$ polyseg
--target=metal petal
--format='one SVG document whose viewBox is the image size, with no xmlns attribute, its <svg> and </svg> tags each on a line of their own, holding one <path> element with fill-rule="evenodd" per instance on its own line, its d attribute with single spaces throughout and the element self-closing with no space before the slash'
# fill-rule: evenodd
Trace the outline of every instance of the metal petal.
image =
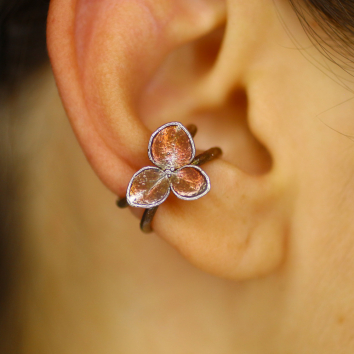
<svg viewBox="0 0 354 354">
<path fill-rule="evenodd" d="M 210 182 L 209 178 L 205 172 L 200 168 L 196 166 L 185 166 L 172 175 L 170 179 L 171 181 L 171 186 L 172 190 L 176 196 L 182 199 L 189 200 L 194 200 L 199 198 L 203 196 L 210 191 Z"/>
<path fill-rule="evenodd" d="M 130 182 L 128 187 L 126 196 L 127 200 L 130 206 L 146 208 L 151 208 L 160 204 L 165 201 L 168 196 L 170 192 L 170 183 L 168 178 L 165 173 L 161 170 L 157 168 L 153 167 L 145 167 L 135 173 Z"/>
<path fill-rule="evenodd" d="M 148 150 L 148 154 L 151 161 L 164 170 L 167 169 L 177 170 L 183 166 L 189 164 L 193 159 L 195 155 L 195 146 L 192 137 L 186 128 L 180 122 L 170 122 L 172 123 L 165 124 L 153 133 L 150 139 Z"/>
</svg>

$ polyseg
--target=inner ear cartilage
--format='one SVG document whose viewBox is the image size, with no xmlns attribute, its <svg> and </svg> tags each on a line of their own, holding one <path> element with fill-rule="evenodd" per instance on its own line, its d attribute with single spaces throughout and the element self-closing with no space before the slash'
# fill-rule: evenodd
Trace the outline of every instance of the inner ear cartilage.
<svg viewBox="0 0 354 354">
<path fill-rule="evenodd" d="M 171 122 L 162 126 L 153 133 L 150 139 L 148 151 L 149 158 L 157 167 L 148 166 L 138 171 L 131 180 L 127 189 L 126 197 L 117 199 L 117 206 L 120 208 L 125 208 L 129 206 L 140 207 L 144 207 L 145 210 L 139 226 L 144 233 L 149 233 L 153 231 L 151 226 L 153 218 L 160 204 L 165 201 L 171 190 L 178 198 L 186 200 L 195 200 L 205 195 L 210 189 L 210 184 L 209 177 L 198 167 L 218 157 L 222 154 L 222 150 L 218 147 L 213 147 L 195 157 L 195 150 L 194 143 L 192 138 L 196 135 L 197 127 L 192 124 L 185 128 L 180 122 Z M 188 183 L 191 179 L 193 182 L 189 187 Z"/>
</svg>

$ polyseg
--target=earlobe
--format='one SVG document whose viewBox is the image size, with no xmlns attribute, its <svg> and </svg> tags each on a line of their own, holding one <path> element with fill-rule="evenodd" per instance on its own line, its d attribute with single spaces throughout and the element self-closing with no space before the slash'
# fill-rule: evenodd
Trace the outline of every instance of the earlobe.
<svg viewBox="0 0 354 354">
<path fill-rule="evenodd" d="M 163 103 L 166 98 L 173 101 L 177 109 L 159 117 L 165 121 L 156 123 L 141 108 L 141 103 L 153 90 L 150 85 L 154 76 L 170 53 L 184 44 L 191 43 L 219 28 L 225 20 L 225 2 L 221 0 L 180 1 L 106 0 L 52 0 L 48 22 L 48 48 L 59 91 L 74 130 L 89 161 L 105 185 L 117 195 L 124 196 L 130 179 L 138 169 L 149 164 L 146 151 L 151 132 L 147 127 L 157 128 L 168 121 L 176 120 L 186 123 L 200 103 L 196 91 L 190 91 L 189 99 L 182 99 L 170 89 L 168 95 L 154 96 L 155 103 Z M 195 201 L 178 201 L 172 196 L 160 207 L 153 224 L 155 232 L 176 248 L 189 260 L 201 268 L 216 275 L 236 279 L 243 279 L 267 274 L 282 261 L 287 216 L 281 203 L 282 194 L 279 190 L 277 177 L 272 172 L 256 176 L 242 171 L 230 162 L 214 161 L 203 168 L 211 178 L 211 191 L 207 196 Z M 216 143 L 210 142 L 209 147 Z"/>
</svg>

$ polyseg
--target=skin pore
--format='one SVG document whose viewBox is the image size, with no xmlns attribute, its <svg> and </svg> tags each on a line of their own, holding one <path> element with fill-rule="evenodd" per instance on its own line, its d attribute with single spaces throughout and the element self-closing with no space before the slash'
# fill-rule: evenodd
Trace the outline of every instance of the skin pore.
<svg viewBox="0 0 354 354">
<path fill-rule="evenodd" d="M 26 229 L 23 242 L 25 291 L 23 297 L 24 353 L 168 353 L 253 354 L 352 353 L 354 348 L 354 284 L 353 191 L 354 153 L 353 142 L 346 136 L 352 133 L 354 104 L 351 77 L 323 56 L 312 46 L 288 1 L 240 0 L 159 1 L 127 0 L 53 0 L 48 21 L 48 45 L 55 78 L 63 104 L 76 136 L 69 125 L 49 70 L 40 74 L 34 87 L 24 88 L 19 107 L 27 107 L 28 92 L 33 90 L 42 100 L 25 115 L 32 117 L 22 128 L 26 138 L 24 148 L 32 158 L 28 166 Z M 220 145 L 224 152 L 222 159 L 202 167 L 210 176 L 212 188 L 208 196 L 193 202 L 178 201 L 173 197 L 159 208 L 153 224 L 156 234 L 144 235 L 139 231 L 138 222 L 129 212 L 115 209 L 115 195 L 123 196 L 131 175 L 147 163 L 146 147 L 151 132 L 164 123 L 174 120 L 196 124 L 199 130 L 195 140 L 198 150 Z"/>
</svg>

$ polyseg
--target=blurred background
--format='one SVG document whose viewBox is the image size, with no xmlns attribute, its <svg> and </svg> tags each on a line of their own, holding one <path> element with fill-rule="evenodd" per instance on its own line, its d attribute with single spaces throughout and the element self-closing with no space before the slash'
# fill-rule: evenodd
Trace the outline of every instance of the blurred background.
<svg viewBox="0 0 354 354">
<path fill-rule="evenodd" d="M 19 148 L 21 136 L 19 136 L 17 128 L 25 117 L 26 106 L 21 108 L 24 114 L 17 114 L 18 110 L 17 103 L 22 87 L 26 85 L 40 68 L 48 64 L 45 33 L 46 27 L 46 18 L 49 4 L 49 0 L 0 0 L 0 353 L 8 354 L 20 352 L 21 342 L 21 320 L 19 314 L 19 303 L 18 298 L 22 284 L 19 272 L 23 260 L 21 256 L 21 212 L 22 198 L 21 183 L 26 177 L 24 158 L 23 154 Z M 32 95 L 28 104 L 35 104 L 36 96 Z"/>
</svg>

